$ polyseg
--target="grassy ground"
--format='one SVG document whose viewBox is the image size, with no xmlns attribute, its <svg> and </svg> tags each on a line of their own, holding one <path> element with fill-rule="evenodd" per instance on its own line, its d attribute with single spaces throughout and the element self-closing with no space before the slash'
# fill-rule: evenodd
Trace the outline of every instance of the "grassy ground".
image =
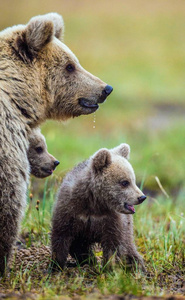
<svg viewBox="0 0 185 300">
<path fill-rule="evenodd" d="M 161 296 L 172 294 L 185 295 L 185 284 L 184 280 L 185 270 L 185 252 L 184 248 L 185 220 L 183 206 L 183 192 L 176 198 L 168 198 L 161 195 L 156 198 L 152 198 L 137 208 L 134 217 L 136 244 L 137 242 L 139 252 L 143 255 L 147 269 L 147 273 L 143 274 L 138 270 L 130 272 L 123 267 L 116 267 L 111 271 L 106 271 L 101 268 L 100 263 L 92 267 L 87 266 L 83 267 L 69 268 L 60 273 L 48 277 L 47 269 L 50 261 L 47 251 L 45 256 L 42 255 L 39 262 L 37 261 L 38 249 L 49 244 L 49 238 L 51 211 L 55 186 L 50 186 L 48 181 L 43 199 L 40 199 L 39 210 L 35 208 L 39 200 L 34 195 L 32 200 L 28 199 L 29 204 L 27 209 L 25 218 L 22 225 L 22 240 L 29 251 L 34 245 L 35 249 L 31 256 L 23 255 L 19 261 L 19 265 L 15 264 L 8 276 L 0 282 L 0 288 L 2 293 L 9 293 L 10 299 L 12 295 L 10 292 L 14 291 L 15 295 L 23 294 L 28 297 L 39 297 L 39 299 L 100 299 L 112 297 L 111 295 L 119 295 L 150 296 L 154 295 Z M 101 249 L 98 249 L 97 258 L 101 258 Z"/>
<path fill-rule="evenodd" d="M 58 275 L 51 277 L 30 269 L 13 269 L 8 278 L 1 280 L 0 291 L 13 297 L 12 290 L 30 297 L 37 297 L 48 299 L 88 298 L 90 299 L 110 297 L 110 295 L 155 295 L 178 294 L 185 295 L 184 267 L 184 249 L 185 225 L 183 204 L 184 200 L 185 128 L 184 116 L 185 112 L 184 100 L 185 96 L 184 74 L 185 64 L 185 42 L 184 38 L 185 20 L 185 3 L 181 0 L 138 0 L 125 1 L 121 0 L 67 1 L 61 0 L 29 1 L 0 1 L 1 6 L 0 17 L 0 29 L 19 23 L 26 23 L 32 16 L 52 11 L 56 11 L 62 14 L 66 25 L 65 34 L 65 42 L 75 53 L 84 67 L 114 87 L 113 93 L 94 115 L 84 116 L 71 120 L 66 123 L 46 122 L 42 127 L 42 131 L 46 137 L 49 151 L 62 162 L 48 181 L 31 179 L 30 190 L 33 194 L 33 201 L 29 201 L 25 217 L 22 225 L 21 234 L 28 250 L 32 246 L 41 247 L 49 244 L 50 223 L 52 207 L 56 192 L 64 174 L 76 164 L 86 158 L 101 147 L 113 147 L 124 141 L 131 145 L 131 162 L 135 170 L 138 184 L 143 186 L 150 199 L 137 208 L 135 217 L 135 235 L 139 250 L 143 255 L 149 272 L 145 276 L 139 272 L 131 273 L 123 269 L 117 268 L 112 272 L 103 272 L 99 266 L 70 269 Z M 40 202 L 39 211 L 34 208 L 39 198 Z"/>
</svg>

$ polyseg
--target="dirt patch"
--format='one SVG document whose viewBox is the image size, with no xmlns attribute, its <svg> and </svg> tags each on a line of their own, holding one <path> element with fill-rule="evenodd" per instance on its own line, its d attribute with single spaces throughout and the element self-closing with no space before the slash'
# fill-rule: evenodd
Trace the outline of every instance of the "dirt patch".
<svg viewBox="0 0 185 300">
<path fill-rule="evenodd" d="M 16 300 L 16 299 L 23 300 L 35 300 L 37 297 L 37 295 L 27 292 L 29 293 L 22 293 L 24 294 L 17 292 L 9 292 L 11 293 L 4 294 L 0 293 L 0 300 L 3 299 L 9 300 L 7 299 Z"/>
</svg>

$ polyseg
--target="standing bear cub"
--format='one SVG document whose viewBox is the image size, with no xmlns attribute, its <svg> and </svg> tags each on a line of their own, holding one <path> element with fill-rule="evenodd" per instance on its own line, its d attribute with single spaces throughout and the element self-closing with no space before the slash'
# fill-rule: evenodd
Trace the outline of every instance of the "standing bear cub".
<svg viewBox="0 0 185 300">
<path fill-rule="evenodd" d="M 87 160 L 78 165 L 66 175 L 59 190 L 56 203 L 54 209 L 52 221 L 52 232 L 51 236 L 53 260 L 62 268 L 64 268 L 68 254 L 77 259 L 79 263 L 87 262 L 89 258 L 93 259 L 92 246 L 95 243 L 100 243 L 103 249 L 104 264 L 106 264 L 111 257 L 115 255 L 116 260 L 121 261 L 126 258 L 132 263 L 137 261 L 144 270 L 143 260 L 137 251 L 134 243 L 133 234 L 133 221 L 132 214 L 135 213 L 134 205 L 138 205 L 144 201 L 146 197 L 136 185 L 134 171 L 128 160 L 130 149 L 127 144 L 123 144 L 110 150 L 106 149 L 102 149 L 97 152 Z"/>
<path fill-rule="evenodd" d="M 26 199 L 27 187 L 29 180 L 29 163 L 27 155 L 29 144 L 29 135 L 32 129 L 38 126 L 47 119 L 63 120 L 94 112 L 112 91 L 112 87 L 102 81 L 85 70 L 80 64 L 77 58 L 69 48 L 62 42 L 62 38 L 64 30 L 64 25 L 62 17 L 56 13 L 50 13 L 48 14 L 34 17 L 25 25 L 19 25 L 8 28 L 0 32 L 0 150 L 0 276 L 4 273 L 8 261 L 15 241 L 26 204 Z"/>
<path fill-rule="evenodd" d="M 36 177 L 39 178 L 44 178 L 50 176 L 59 164 L 60 162 L 53 156 L 47 151 L 47 146 L 45 138 L 42 134 L 40 128 L 34 128 L 29 136 L 29 141 L 28 158 L 30 165 L 30 173 Z"/>
</svg>

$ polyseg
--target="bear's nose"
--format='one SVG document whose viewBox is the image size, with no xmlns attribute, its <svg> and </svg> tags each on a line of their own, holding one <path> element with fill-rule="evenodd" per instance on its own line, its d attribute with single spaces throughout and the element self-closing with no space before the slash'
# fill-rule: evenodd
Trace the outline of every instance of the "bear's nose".
<svg viewBox="0 0 185 300">
<path fill-rule="evenodd" d="M 57 167 L 60 163 L 60 162 L 56 160 L 54 163 L 54 166 Z"/>
<path fill-rule="evenodd" d="M 100 97 L 98 100 L 98 103 L 101 103 L 105 101 L 105 100 L 113 90 L 113 89 L 110 85 L 106 85 L 106 87 L 104 88 Z"/>
<path fill-rule="evenodd" d="M 103 89 L 103 94 L 106 96 L 108 96 L 113 90 L 112 86 L 108 85 L 107 84 L 104 90 Z"/>
<path fill-rule="evenodd" d="M 144 195 L 139 197 L 138 198 L 139 203 L 142 203 L 147 197 Z"/>
</svg>

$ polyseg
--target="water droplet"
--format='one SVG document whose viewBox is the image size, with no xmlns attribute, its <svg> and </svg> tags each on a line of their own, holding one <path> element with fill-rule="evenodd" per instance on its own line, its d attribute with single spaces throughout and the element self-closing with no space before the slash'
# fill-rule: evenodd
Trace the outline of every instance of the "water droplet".
<svg viewBox="0 0 185 300">
<path fill-rule="evenodd" d="M 93 119 L 93 123 L 97 122 L 96 121 L 96 114 L 94 112 Z M 94 130 L 96 127 L 94 123 L 93 128 Z"/>
</svg>

